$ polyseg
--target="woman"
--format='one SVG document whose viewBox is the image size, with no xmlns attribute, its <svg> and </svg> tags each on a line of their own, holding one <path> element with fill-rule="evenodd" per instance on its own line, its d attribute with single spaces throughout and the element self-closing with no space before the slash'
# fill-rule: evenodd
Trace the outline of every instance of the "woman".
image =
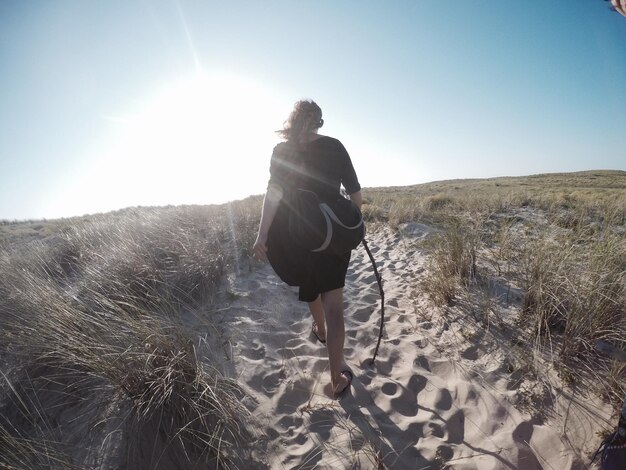
<svg viewBox="0 0 626 470">
<path fill-rule="evenodd" d="M 307 302 L 313 318 L 312 332 L 320 342 L 327 345 L 330 369 L 332 393 L 336 396 L 348 389 L 351 384 L 353 376 L 351 371 L 344 367 L 343 353 L 345 334 L 343 303 L 343 289 L 351 252 L 341 255 L 316 253 L 302 249 L 289 236 L 287 226 L 293 193 L 298 187 L 317 193 L 321 201 L 331 201 L 340 197 L 340 189 L 342 184 L 350 198 L 360 210 L 362 203 L 361 188 L 349 156 L 342 144 L 337 139 L 317 134 L 323 123 L 321 108 L 313 100 L 297 101 L 282 130 L 277 132 L 286 140 L 274 148 L 270 168 L 270 179 L 264 200 L 259 231 L 253 250 L 256 258 L 264 261 L 268 259 L 278 275 L 291 286 L 299 286 L 299 300 Z"/>
</svg>

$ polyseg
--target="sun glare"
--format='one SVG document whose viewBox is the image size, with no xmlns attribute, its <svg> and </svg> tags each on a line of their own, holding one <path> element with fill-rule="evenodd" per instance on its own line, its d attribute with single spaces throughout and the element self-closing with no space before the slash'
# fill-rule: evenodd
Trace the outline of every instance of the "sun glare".
<svg viewBox="0 0 626 470">
<path fill-rule="evenodd" d="M 144 100 L 138 109 L 126 116 L 111 118 L 119 127 L 116 137 L 96 159 L 87 176 L 81 179 L 81 188 L 77 188 L 82 200 L 78 201 L 73 196 L 73 202 L 81 206 L 78 212 L 93 212 L 138 205 L 197 204 L 218 203 L 263 192 L 268 175 L 269 157 L 277 139 L 274 132 L 286 117 L 289 107 L 268 91 L 253 83 L 233 77 L 215 77 L 200 75 L 168 86 Z"/>
</svg>

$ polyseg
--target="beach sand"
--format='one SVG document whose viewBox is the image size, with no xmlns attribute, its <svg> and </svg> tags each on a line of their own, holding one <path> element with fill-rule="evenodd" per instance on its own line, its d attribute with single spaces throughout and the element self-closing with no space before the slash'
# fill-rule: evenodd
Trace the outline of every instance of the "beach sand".
<svg viewBox="0 0 626 470">
<path fill-rule="evenodd" d="M 610 426 L 610 408 L 592 395 L 565 389 L 550 371 L 539 372 L 540 381 L 529 381 L 524 372 L 510 365 L 515 357 L 532 357 L 532 353 L 463 321 L 458 311 L 435 308 L 418 287 L 429 268 L 420 241 L 435 230 L 425 225 L 411 224 L 398 231 L 382 228 L 367 237 L 384 280 L 387 319 L 378 358 L 373 366 L 367 364 L 376 344 L 380 319 L 380 295 L 372 267 L 363 247 L 354 251 L 348 273 L 344 297 L 346 329 L 345 360 L 355 375 L 352 388 L 338 400 L 328 396 L 329 373 L 326 349 L 311 333 L 311 319 L 306 304 L 297 301 L 297 291 L 281 282 L 269 265 L 255 262 L 229 278 L 208 315 L 217 320 L 219 334 L 207 330 L 223 353 L 223 368 L 233 377 L 237 378 L 251 398 L 246 405 L 258 423 L 258 468 L 287 469 L 295 468 L 492 469 L 589 469 L 589 456 L 601 442 L 597 432 Z M 516 307 L 514 302 L 509 305 L 511 315 Z"/>
</svg>

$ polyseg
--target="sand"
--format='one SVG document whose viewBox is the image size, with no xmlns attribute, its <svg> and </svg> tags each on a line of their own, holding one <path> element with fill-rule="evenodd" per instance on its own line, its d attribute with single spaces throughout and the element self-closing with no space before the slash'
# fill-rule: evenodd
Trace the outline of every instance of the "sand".
<svg viewBox="0 0 626 470">
<path fill-rule="evenodd" d="M 344 300 L 346 328 L 345 359 L 355 376 L 352 388 L 338 401 L 328 395 L 328 362 L 325 348 L 311 333 L 311 319 L 306 304 L 297 301 L 297 291 L 281 283 L 268 264 L 254 263 L 229 279 L 210 312 L 205 313 L 219 319 L 219 337 L 224 354 L 223 365 L 227 373 L 238 379 L 252 399 L 245 403 L 258 423 L 258 468 L 287 469 L 295 468 L 492 469 L 588 469 L 589 457 L 601 441 L 596 432 L 609 426 L 610 409 L 594 397 L 568 391 L 546 370 L 542 387 L 548 394 L 534 393 L 538 383 L 526 380 L 523 373 L 511 369 L 511 357 L 532 354 L 490 334 L 472 329 L 467 322 L 445 320 L 456 316 L 432 305 L 419 288 L 419 280 L 428 273 L 427 257 L 419 242 L 435 230 L 422 224 L 411 224 L 398 231 L 383 228 L 367 237 L 384 279 L 387 320 L 378 358 L 374 367 L 365 364 L 375 348 L 380 318 L 380 297 L 372 267 L 362 246 L 354 252 L 347 277 Z"/>
</svg>

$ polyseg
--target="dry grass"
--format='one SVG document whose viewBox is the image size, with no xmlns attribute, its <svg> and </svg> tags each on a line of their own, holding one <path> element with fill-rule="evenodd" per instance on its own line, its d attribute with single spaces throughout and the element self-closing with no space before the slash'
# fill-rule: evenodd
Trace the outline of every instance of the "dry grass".
<svg viewBox="0 0 626 470">
<path fill-rule="evenodd" d="M 365 190 L 366 199 L 363 212 L 373 220 L 381 220 L 394 226 L 402 223 L 420 220 L 424 222 L 439 222 L 449 214 L 470 213 L 492 214 L 522 207 L 532 207 L 546 211 L 552 214 L 562 213 L 562 209 L 571 210 L 575 207 L 577 211 L 598 219 L 607 214 L 615 213 L 621 220 L 622 226 L 626 220 L 624 196 L 626 171 L 591 171 L 589 172 L 537 175 L 522 177 L 510 177 L 443 181 L 403 187 L 375 188 Z"/>
<path fill-rule="evenodd" d="M 185 461 L 186 468 L 245 466 L 252 431 L 241 388 L 218 370 L 210 340 L 201 341 L 180 322 L 182 313 L 206 305 L 225 273 L 246 269 L 246 255 L 257 229 L 261 200 L 257 197 L 227 205 L 202 207 L 139 208 L 66 220 L 0 223 L 0 430 L 0 466 L 22 468 L 89 468 L 103 466 L 123 468 L 173 468 Z M 446 229 L 430 240 L 431 265 L 423 286 L 437 305 L 451 304 L 460 294 L 495 283 L 520 290 L 518 340 L 535 346 L 540 355 L 548 353 L 567 381 L 594 381 L 611 400 L 624 393 L 624 370 L 592 353 L 593 342 L 601 338 L 626 349 L 626 250 L 624 239 L 626 215 L 626 172 L 589 172 L 572 174 L 439 182 L 414 187 L 367 189 L 363 213 L 369 221 L 397 226 L 405 222 L 426 222 Z M 492 314 L 500 299 L 485 292 L 481 299 L 485 327 L 496 328 L 502 319 Z M 374 451 L 371 463 L 378 466 L 379 452 Z"/>
<path fill-rule="evenodd" d="M 100 465 L 129 468 L 173 468 L 185 461 L 188 468 L 212 466 L 227 468 L 245 460 L 247 446 L 243 445 L 253 431 L 248 412 L 242 404 L 243 392 L 236 382 L 223 376 L 215 364 L 215 352 L 193 332 L 187 331 L 180 320 L 181 313 L 208 303 L 223 274 L 239 269 L 257 227 L 260 202 L 258 198 L 222 206 L 151 209 L 136 209 L 79 219 L 50 222 L 50 236 L 40 239 L 10 240 L 0 252 L 0 355 L 3 373 L 0 389 L 0 465 L 21 468 L 91 468 Z"/>
<path fill-rule="evenodd" d="M 458 289 L 461 285 L 466 285 L 476 277 L 476 258 L 480 240 L 480 235 L 476 226 L 476 222 L 472 220 L 461 220 L 457 218 L 452 218 L 443 224 L 444 231 L 440 234 L 434 236 L 430 243 L 432 254 L 429 261 L 429 276 L 424 279 L 421 284 L 422 289 L 439 305 L 450 304 L 454 299 Z"/>
<path fill-rule="evenodd" d="M 537 355 L 552 360 L 564 381 L 589 384 L 618 406 L 626 390 L 624 370 L 593 351 L 596 340 L 604 340 L 626 350 L 626 171 L 595 171 L 569 174 L 536 175 L 527 177 L 448 181 L 403 188 L 384 188 L 367 191 L 365 212 L 373 219 L 397 226 L 406 222 L 430 223 L 444 229 L 442 234 L 433 236 L 426 246 L 430 251 L 429 273 L 420 286 L 437 305 L 449 305 L 463 291 L 482 289 L 487 285 L 503 285 L 522 292 L 517 321 L 518 340 L 535 346 Z M 501 291 L 492 293 L 494 304 L 500 300 Z"/>
</svg>

